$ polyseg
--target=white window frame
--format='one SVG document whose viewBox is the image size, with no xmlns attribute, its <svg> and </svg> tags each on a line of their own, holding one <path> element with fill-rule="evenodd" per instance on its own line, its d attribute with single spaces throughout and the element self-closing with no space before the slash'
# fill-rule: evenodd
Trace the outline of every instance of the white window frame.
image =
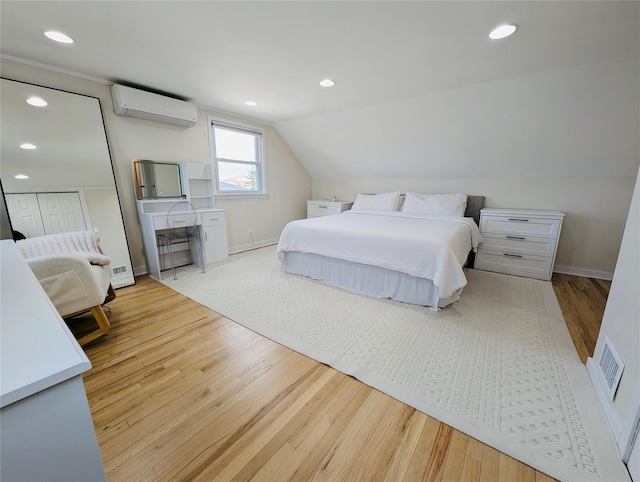
<svg viewBox="0 0 640 482">
<path fill-rule="evenodd" d="M 265 163 L 265 140 L 264 129 L 254 126 L 212 116 L 208 116 L 211 158 L 214 171 L 214 178 L 215 182 L 214 187 L 216 197 L 259 197 L 267 196 L 266 172 Z M 254 163 L 221 158 L 216 157 L 215 136 L 214 127 L 220 127 L 239 132 L 255 135 L 258 139 L 258 146 L 256 152 L 256 158 L 258 160 Z M 218 161 L 242 164 L 256 164 L 256 175 L 258 182 L 259 188 L 254 191 L 244 189 L 220 191 L 220 183 Z"/>
</svg>

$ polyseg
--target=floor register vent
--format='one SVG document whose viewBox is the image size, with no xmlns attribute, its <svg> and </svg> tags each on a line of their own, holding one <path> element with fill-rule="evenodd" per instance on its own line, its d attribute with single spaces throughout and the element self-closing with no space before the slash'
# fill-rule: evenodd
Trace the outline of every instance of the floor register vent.
<svg viewBox="0 0 640 482">
<path fill-rule="evenodd" d="M 599 366 L 601 370 L 608 389 L 610 398 L 613 400 L 624 368 L 624 365 L 609 339 L 605 336 L 605 342 L 599 362 Z"/>
</svg>

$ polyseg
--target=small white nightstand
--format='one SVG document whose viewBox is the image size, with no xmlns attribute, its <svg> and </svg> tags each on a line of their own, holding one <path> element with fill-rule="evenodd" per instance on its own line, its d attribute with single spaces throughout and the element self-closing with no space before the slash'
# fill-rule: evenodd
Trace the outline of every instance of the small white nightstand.
<svg viewBox="0 0 640 482">
<path fill-rule="evenodd" d="M 339 214 L 350 209 L 354 202 L 322 200 L 307 200 L 307 218 L 311 218 L 330 215 Z"/>
<path fill-rule="evenodd" d="M 490 209 L 486 208 L 481 210 L 480 229 L 484 242 L 479 247 L 474 266 L 477 269 L 546 280 L 551 279 L 564 214 L 557 211 L 501 209 Z"/>
</svg>

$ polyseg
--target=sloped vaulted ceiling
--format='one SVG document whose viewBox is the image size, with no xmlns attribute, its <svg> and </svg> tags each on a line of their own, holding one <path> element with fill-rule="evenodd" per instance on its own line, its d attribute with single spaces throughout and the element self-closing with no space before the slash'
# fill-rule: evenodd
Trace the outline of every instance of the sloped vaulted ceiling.
<svg viewBox="0 0 640 482">
<path fill-rule="evenodd" d="M 423 63 L 424 68 L 418 71 L 399 70 L 398 75 L 415 75 L 411 80 L 399 79 L 396 85 L 407 86 L 404 97 L 391 100 L 382 97 L 370 105 L 275 123 L 277 128 L 314 178 L 418 178 L 447 179 L 552 177 L 561 176 L 635 176 L 640 159 L 640 44 L 639 3 L 527 2 L 512 10 L 503 4 L 506 11 L 496 17 L 522 24 L 514 36 L 500 41 L 490 41 L 477 23 L 491 24 L 484 9 L 471 13 L 475 9 L 468 5 L 460 6 L 460 22 L 433 37 L 426 33 L 423 39 L 431 47 L 418 43 L 411 50 L 414 61 Z M 423 93 L 410 87 L 421 81 Z M 432 53 L 439 48 L 448 61 Z M 477 14 L 472 21 L 463 12 Z M 469 30 L 477 35 L 472 40 Z"/>
<path fill-rule="evenodd" d="M 420 178 L 443 179 L 458 178 L 473 179 L 574 176 L 635 176 L 639 160 L 639 85 L 638 64 L 629 58 L 618 58 L 613 60 L 474 85 L 402 100 L 334 113 L 276 123 L 278 130 L 314 178 Z"/>
</svg>

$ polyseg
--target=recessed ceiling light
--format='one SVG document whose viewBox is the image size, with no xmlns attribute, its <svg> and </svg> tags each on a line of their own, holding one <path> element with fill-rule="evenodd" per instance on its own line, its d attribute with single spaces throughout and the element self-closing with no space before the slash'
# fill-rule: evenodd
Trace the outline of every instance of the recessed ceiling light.
<svg viewBox="0 0 640 482">
<path fill-rule="evenodd" d="M 493 40 L 503 39 L 513 34 L 517 29 L 517 25 L 513 24 L 504 24 L 506 25 L 501 25 L 497 27 L 489 33 L 489 38 Z"/>
<path fill-rule="evenodd" d="M 48 105 L 48 104 L 44 99 L 37 97 L 30 97 L 25 101 L 29 104 L 33 106 L 39 107 L 43 107 Z"/>
<path fill-rule="evenodd" d="M 20 145 L 20 148 L 27 150 L 32 150 L 37 148 L 37 146 L 33 144 L 29 143 L 24 143 Z"/>
<path fill-rule="evenodd" d="M 321 81 L 320 82 L 319 84 L 324 87 L 331 87 L 335 85 L 335 81 L 334 81 L 330 79 L 325 79 Z"/>
<path fill-rule="evenodd" d="M 50 39 L 60 43 L 66 44 L 70 44 L 74 43 L 74 40 L 65 34 L 57 31 L 47 31 L 43 34 Z"/>
<path fill-rule="evenodd" d="M 14 176 L 17 179 L 22 179 L 20 180 L 27 179 L 29 178 L 29 176 L 22 174 L 18 174 Z"/>
<path fill-rule="evenodd" d="M 249 100 L 250 101 L 245 101 L 244 104 L 248 106 L 257 106 L 258 104 L 257 102 Z"/>
</svg>

